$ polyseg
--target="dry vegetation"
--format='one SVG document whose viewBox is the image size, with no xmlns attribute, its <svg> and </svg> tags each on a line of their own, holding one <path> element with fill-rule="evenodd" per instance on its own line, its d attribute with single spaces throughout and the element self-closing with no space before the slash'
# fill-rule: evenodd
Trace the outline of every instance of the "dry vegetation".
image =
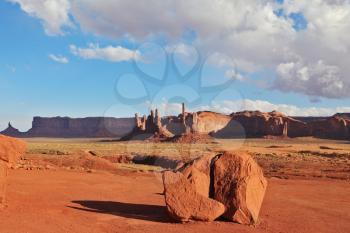
<svg viewBox="0 0 350 233">
<path fill-rule="evenodd" d="M 136 141 L 120 142 L 98 139 L 39 139 L 28 139 L 29 146 L 25 160 L 21 164 L 44 167 L 48 164 L 58 167 L 64 167 L 68 169 L 104 170 L 113 171 L 120 169 L 140 171 L 160 171 L 166 168 L 175 168 L 177 163 L 184 162 L 207 153 L 225 150 L 244 150 L 250 152 L 262 167 L 268 177 L 291 178 L 330 178 L 350 180 L 350 143 L 345 141 L 325 140 L 310 138 L 282 139 L 245 139 L 214 140 L 209 143 L 190 144 L 182 143 L 160 143 Z"/>
</svg>

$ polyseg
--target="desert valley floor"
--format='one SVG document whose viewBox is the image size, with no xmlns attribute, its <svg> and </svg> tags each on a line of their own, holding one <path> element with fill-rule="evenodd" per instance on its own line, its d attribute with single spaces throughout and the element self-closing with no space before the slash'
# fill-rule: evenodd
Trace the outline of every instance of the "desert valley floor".
<svg viewBox="0 0 350 233">
<path fill-rule="evenodd" d="M 26 232 L 30 233 L 45 232 L 167 232 L 296 232 L 350 232 L 350 143 L 345 141 L 335 141 L 310 138 L 298 138 L 296 139 L 278 139 L 218 140 L 202 144 L 156 143 L 135 141 L 131 142 L 117 142 L 99 139 L 94 140 L 72 139 L 27 139 L 28 149 L 26 154 L 14 169 L 10 170 L 7 189 L 7 207 L 2 211 L 0 221 L 0 233 Z M 167 215 L 162 193 L 163 187 L 160 176 L 166 165 L 179 163 L 204 154 L 224 150 L 248 150 L 264 170 L 265 175 L 268 179 L 268 188 L 260 214 L 260 222 L 255 226 L 245 226 L 220 220 L 210 223 L 191 222 L 184 224 L 174 223 Z"/>
</svg>

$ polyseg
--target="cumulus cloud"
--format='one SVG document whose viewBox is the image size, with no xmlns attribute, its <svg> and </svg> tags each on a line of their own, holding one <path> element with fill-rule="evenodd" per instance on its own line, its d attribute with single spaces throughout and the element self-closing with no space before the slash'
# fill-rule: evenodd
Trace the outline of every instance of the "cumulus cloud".
<svg viewBox="0 0 350 233">
<path fill-rule="evenodd" d="M 197 111 L 212 111 L 221 113 L 226 114 L 230 114 L 234 112 L 246 111 L 256 111 L 267 112 L 276 111 L 281 112 L 289 116 L 331 116 L 337 113 L 341 113 L 350 112 L 350 106 L 346 106 L 333 108 L 313 107 L 299 107 L 294 105 L 282 104 L 274 104 L 268 101 L 260 100 L 243 99 L 241 100 L 230 100 L 214 101 L 207 105 L 200 105 L 196 107 L 189 107 L 188 105 L 186 111 L 192 112 Z M 149 109 L 153 109 L 157 108 L 162 115 L 178 115 L 181 111 L 182 105 L 178 103 L 170 102 L 164 100 L 160 103 L 154 104 L 147 102 L 145 104 Z"/>
<path fill-rule="evenodd" d="M 69 63 L 69 62 L 68 58 L 64 57 L 65 56 L 59 55 L 49 54 L 49 58 L 54 61 L 60 63 L 65 64 Z"/>
<path fill-rule="evenodd" d="M 70 15 L 83 31 L 111 38 L 118 38 L 125 37 L 140 41 L 160 35 L 165 37 L 172 43 L 178 43 L 179 39 L 183 39 L 184 32 L 193 30 L 193 36 L 189 41 L 197 47 L 202 55 L 206 56 L 216 52 L 226 54 L 233 59 L 237 69 L 246 73 L 278 71 L 274 87 L 283 91 L 288 90 L 312 96 L 319 96 L 331 98 L 337 98 L 350 97 L 350 82 L 348 78 L 350 74 L 350 32 L 350 2 L 346 0 L 314 0 L 302 1 L 286 0 L 281 4 L 274 0 L 179 0 L 175 1 L 167 0 L 141 0 L 137 1 L 119 0 L 112 1 L 107 0 L 9 0 L 19 3 L 22 9 L 31 15 L 41 19 L 47 32 L 51 34 L 61 34 L 63 26 L 71 26 Z M 291 15 L 300 15 L 306 22 L 306 27 L 295 29 L 296 19 Z M 187 52 L 180 47 L 179 52 Z M 283 74 L 283 70 L 290 73 Z M 293 64 L 293 68 L 287 67 Z M 321 78 L 315 78 L 321 74 Z"/>
<path fill-rule="evenodd" d="M 350 97 L 350 92 L 346 91 L 350 86 L 346 78 L 350 72 L 349 64 L 350 58 L 348 51 L 350 46 L 350 4 L 347 0 L 331 1 L 321 1 L 317 0 L 303 1 L 293 1 L 285 0 L 283 4 L 279 4 L 274 1 L 241 0 L 235 1 L 228 0 L 216 1 L 209 0 L 149 1 L 140 0 L 137 4 L 129 1 L 107 1 L 77 0 L 72 5 L 72 13 L 84 30 L 109 37 L 117 37 L 126 36 L 141 40 L 154 35 L 166 35 L 171 39 L 175 40 L 181 37 L 186 29 L 194 30 L 196 36 L 194 42 L 204 54 L 216 52 L 224 53 L 233 58 L 234 62 L 238 69 L 249 73 L 264 70 L 273 70 L 280 69 L 281 64 L 295 63 L 299 59 L 303 60 L 304 66 L 311 66 L 310 81 L 299 82 L 302 76 L 290 77 L 297 82 L 291 81 L 282 86 L 284 76 L 278 75 L 274 87 L 283 91 L 287 89 L 307 95 L 334 98 Z M 294 14 L 302 15 L 307 22 L 307 27 L 299 31 L 294 28 L 296 21 L 289 16 Z M 321 59 L 325 66 L 323 71 L 315 71 L 320 68 L 316 66 Z M 281 9 L 286 16 L 282 17 L 275 13 Z M 321 80 L 316 80 L 317 72 L 323 73 Z M 315 81 L 319 88 L 314 88 L 314 81 Z M 95 20 L 97 15 L 99 16 L 99 20 Z M 322 80 L 330 77 L 328 81 Z M 130 14 L 136 16 L 130 18 Z M 303 88 L 299 88 L 302 83 Z"/>
<path fill-rule="evenodd" d="M 320 95 L 331 98 L 342 97 L 349 95 L 350 90 L 350 86 L 346 84 L 343 77 L 341 76 L 339 67 L 325 64 L 326 63 L 320 59 L 317 63 L 313 64 L 304 64 L 301 62 L 291 62 L 279 64 L 276 71 L 279 78 L 277 79 L 276 84 L 279 89 L 286 91 L 292 91 L 305 93 L 311 96 L 316 96 Z"/>
<path fill-rule="evenodd" d="M 105 60 L 113 62 L 118 62 L 134 60 L 139 60 L 141 59 L 141 55 L 139 51 L 135 50 L 136 51 L 132 50 L 119 46 L 115 47 L 111 46 L 101 47 L 97 44 L 88 44 L 90 45 L 86 48 L 80 48 L 74 45 L 70 45 L 70 50 L 74 55 L 79 56 L 85 59 L 98 59 Z"/>
<path fill-rule="evenodd" d="M 165 50 L 169 53 L 171 53 L 181 55 L 186 57 L 190 57 L 195 49 L 194 47 L 187 45 L 189 44 L 182 43 L 178 43 L 180 44 L 169 45 L 165 47 Z"/>
<path fill-rule="evenodd" d="M 233 69 L 229 69 L 231 70 L 227 70 L 225 73 L 225 77 L 233 79 L 239 81 L 246 81 L 246 77 L 242 76 L 240 73 Z"/>
<path fill-rule="evenodd" d="M 163 116 L 167 116 L 172 115 L 177 116 L 182 110 L 182 104 L 174 102 L 170 102 L 164 99 L 163 98 L 162 102 L 156 104 L 148 101 L 145 104 L 145 106 L 149 109 L 158 109 L 158 110 L 162 117 Z"/>
<path fill-rule="evenodd" d="M 7 0 L 13 3 L 18 3 L 22 10 L 31 16 L 39 18 L 42 22 L 46 33 L 49 35 L 63 35 L 64 33 L 62 29 L 64 27 L 72 27 L 73 25 L 70 19 L 69 14 L 71 4 L 69 0 Z"/>
<path fill-rule="evenodd" d="M 255 111 L 270 112 L 275 110 L 286 114 L 290 116 L 330 116 L 340 112 L 350 112 L 350 106 L 346 107 L 329 108 L 309 107 L 299 107 L 294 105 L 280 104 L 274 104 L 267 101 L 261 100 L 256 100 L 245 99 L 241 100 L 231 100 L 217 101 L 213 102 L 209 105 L 202 106 L 192 110 L 210 110 L 227 114 L 234 112 L 242 111 L 246 110 Z"/>
</svg>

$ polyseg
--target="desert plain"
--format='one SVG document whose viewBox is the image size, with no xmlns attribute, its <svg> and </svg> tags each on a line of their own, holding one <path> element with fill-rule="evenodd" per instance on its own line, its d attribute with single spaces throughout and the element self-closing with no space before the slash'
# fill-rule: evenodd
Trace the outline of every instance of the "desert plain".
<svg viewBox="0 0 350 233">
<path fill-rule="evenodd" d="M 38 138 L 26 139 L 28 146 L 27 150 L 20 160 L 9 172 L 7 184 L 7 207 L 2 210 L 0 219 L 1 233 L 25 232 L 85 232 L 218 232 L 350 232 L 350 142 L 311 138 L 275 139 L 215 139 L 199 143 L 177 143 L 137 141 L 120 142 L 109 139 L 58 139 Z M 210 223 L 197 222 L 177 223 L 168 217 L 164 201 L 161 171 L 173 169 L 179 164 L 203 155 L 223 151 L 248 151 L 262 168 L 268 181 L 268 186 L 260 213 L 259 222 L 252 226 L 241 225 L 220 219 Z"/>
</svg>

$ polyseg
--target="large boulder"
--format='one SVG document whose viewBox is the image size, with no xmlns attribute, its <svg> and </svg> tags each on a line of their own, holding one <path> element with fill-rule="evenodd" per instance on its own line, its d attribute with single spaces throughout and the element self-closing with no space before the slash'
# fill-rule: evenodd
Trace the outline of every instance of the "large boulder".
<svg viewBox="0 0 350 233">
<path fill-rule="evenodd" d="M 259 213 L 262 203 L 267 185 L 267 181 L 264 177 L 261 169 L 249 154 L 243 152 L 241 153 L 233 153 L 225 152 L 216 160 L 213 166 L 213 187 L 214 199 L 224 204 L 226 208 L 226 211 L 223 215 L 226 219 L 243 224 L 253 224 L 257 222 Z"/>
<path fill-rule="evenodd" d="M 6 136 L 0 135 L 0 159 L 10 165 L 14 165 L 22 154 L 25 152 L 26 148 L 26 144 L 24 141 L 14 138 Z"/>
<path fill-rule="evenodd" d="M 209 198 L 202 195 L 197 192 L 195 187 L 182 173 L 178 172 L 175 173 L 170 171 L 163 172 L 163 182 L 164 186 L 165 200 L 168 212 L 171 217 L 175 220 L 182 222 L 186 222 L 191 220 L 208 221 L 212 221 L 222 215 L 225 211 L 224 205 L 219 202 Z"/>
<path fill-rule="evenodd" d="M 253 224 L 257 222 L 259 213 L 267 185 L 267 181 L 264 177 L 261 169 L 248 153 L 242 152 L 236 153 L 224 152 L 220 154 L 213 154 L 205 155 L 186 164 L 176 170 L 176 172 L 164 172 L 163 179 L 165 195 L 165 200 L 169 214 L 174 219 L 182 222 L 192 220 L 211 221 L 222 215 L 228 220 L 244 224 Z"/>
<path fill-rule="evenodd" d="M 212 164 L 215 159 L 216 155 L 214 154 L 209 154 L 201 157 L 192 161 L 181 168 L 179 170 L 195 188 L 197 192 L 205 197 L 209 197 L 210 190 L 211 172 L 211 168 Z"/>
<path fill-rule="evenodd" d="M 5 194 L 6 185 L 7 169 L 7 165 L 4 161 L 0 160 L 0 211 L 4 204 Z"/>
<path fill-rule="evenodd" d="M 3 207 L 5 200 L 5 192 L 6 184 L 7 170 L 8 166 L 13 166 L 21 155 L 25 152 L 26 148 L 26 143 L 21 140 L 1 135 L 0 136 L 0 208 Z"/>
</svg>

